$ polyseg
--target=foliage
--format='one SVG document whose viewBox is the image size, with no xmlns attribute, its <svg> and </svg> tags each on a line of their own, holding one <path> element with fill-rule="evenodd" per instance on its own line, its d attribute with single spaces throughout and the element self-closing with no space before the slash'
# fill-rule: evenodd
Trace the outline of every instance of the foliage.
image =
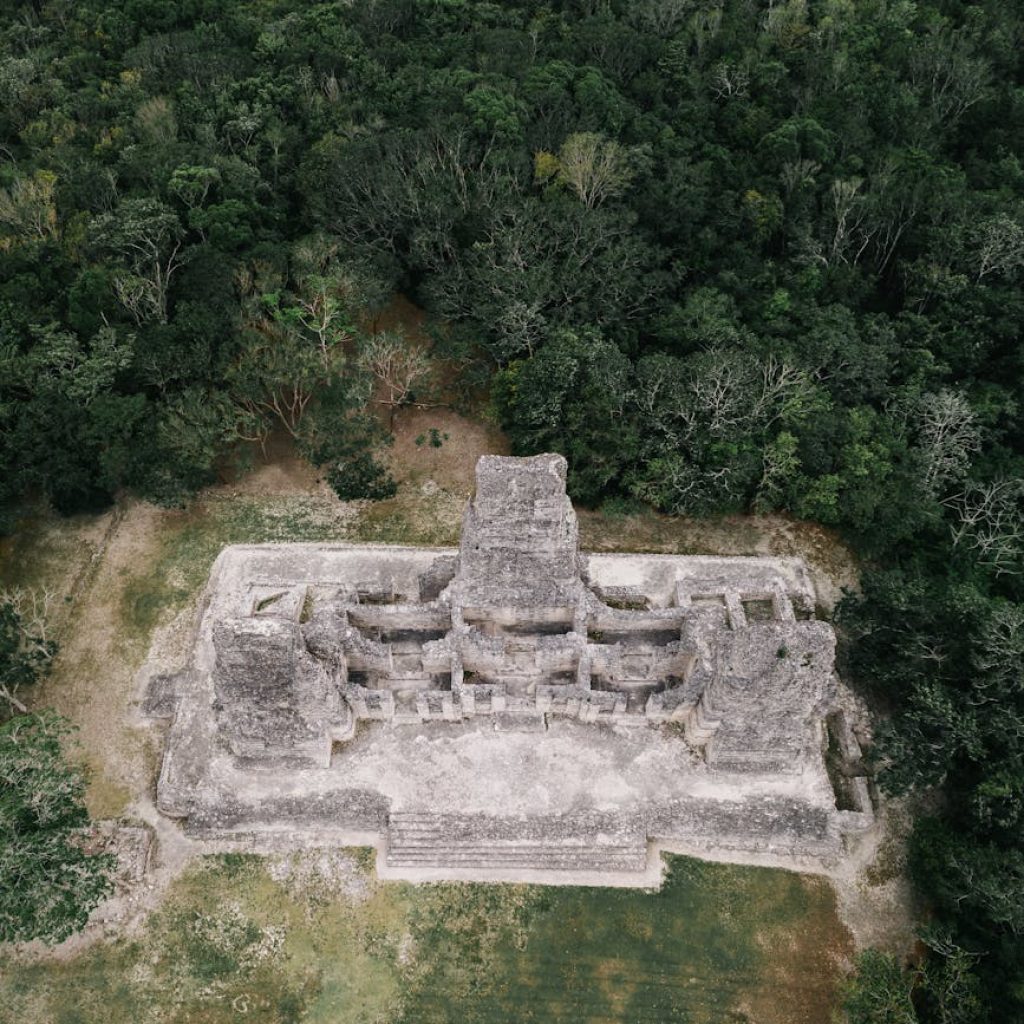
<svg viewBox="0 0 1024 1024">
<path fill-rule="evenodd" d="M 993 1021 L 1021 1015 L 1024 968 L 1014 956 L 1021 712 L 1013 639 L 1024 564 L 1024 387 L 1018 326 L 1024 318 L 1023 11 L 1008 0 L 710 5 L 682 0 L 325 4 L 304 0 L 196 0 L 187 4 L 36 1 L 0 16 L 0 530 L 13 527 L 19 501 L 42 493 L 63 513 L 101 508 L 126 489 L 165 503 L 181 503 L 245 442 L 282 430 L 347 493 L 389 489 L 372 455 L 384 432 L 366 406 L 417 401 L 427 378 L 425 360 L 400 337 L 369 338 L 367 326 L 397 288 L 428 310 L 435 354 L 459 371 L 452 390 L 468 393 L 485 383 L 517 453 L 552 448 L 566 453 L 574 498 L 619 509 L 641 500 L 669 513 L 783 512 L 834 527 L 887 569 L 843 615 L 860 648 L 848 667 L 890 712 L 879 753 L 887 786 L 943 787 L 940 854 L 960 889 L 918 876 L 983 985 L 978 996 Z M 920 995 L 920 1012 L 943 1019 L 930 996 Z"/>
<path fill-rule="evenodd" d="M 86 852 L 82 830 L 89 823 L 83 800 L 85 784 L 81 769 L 65 760 L 60 743 L 71 731 L 67 723 L 51 712 L 15 717 L 0 727 L 0 942 L 39 939 L 52 943 L 61 941 L 83 926 L 91 910 L 112 890 L 113 856 Z"/>
<path fill-rule="evenodd" d="M 848 1024 L 917 1024 L 917 1018 L 911 998 L 912 981 L 909 981 L 894 957 L 869 949 L 859 955 L 856 962 L 857 972 L 847 984 L 842 1003 Z"/>
<path fill-rule="evenodd" d="M 1024 932 L 1024 744 L 1020 722 L 1024 720 L 1024 608 L 1016 594 L 1011 601 L 996 580 L 977 572 L 979 562 L 969 579 L 959 578 L 950 565 L 966 574 L 970 567 L 957 565 L 954 547 L 948 544 L 943 572 L 917 567 L 868 573 L 859 598 L 848 598 L 840 608 L 847 673 L 867 687 L 890 713 L 880 729 L 874 753 L 881 786 L 895 792 L 942 786 L 945 792 L 941 815 L 918 821 L 911 841 L 910 875 L 932 903 L 937 922 L 949 938 L 934 945 L 925 969 L 924 1020 L 1013 1020 L 1021 1008 L 1021 936 Z M 985 1007 L 998 1007 L 1000 1013 L 985 1017 Z"/>
<path fill-rule="evenodd" d="M 5 503 L 41 489 L 65 512 L 100 506 L 125 486 L 164 501 L 181 501 L 242 438 L 263 440 L 273 424 L 301 439 L 314 406 L 339 402 L 350 415 L 370 398 L 360 375 L 375 377 L 388 407 L 410 400 L 426 373 L 421 354 L 394 336 L 364 338 L 365 316 L 400 286 L 436 315 L 443 346 L 474 338 L 476 362 L 491 369 L 524 368 L 567 332 L 605 338 L 631 365 L 610 354 L 610 378 L 633 389 L 595 403 L 616 407 L 609 447 L 629 452 L 631 465 L 572 476 L 579 499 L 638 496 L 667 511 L 785 510 L 842 528 L 875 553 L 948 519 L 995 559 L 1013 558 L 1015 539 L 994 480 L 1017 480 L 1019 381 L 1013 324 L 1021 311 L 1024 178 L 1012 145 L 1019 114 L 1019 12 L 1004 4 L 778 5 L 762 17 L 741 6 L 699 12 L 681 3 L 554 5 L 540 17 L 530 3 L 331 8 L 290 0 L 276 6 L 210 1 L 159 14 L 147 3 L 114 15 L 97 0 L 69 9 L 46 1 L 1 22 L 6 169 L 0 175 L 0 303 L 7 303 L 0 354 L 0 457 Z M 54 374 L 87 374 L 112 352 L 86 403 L 49 391 Z M 80 353 L 78 365 L 54 371 L 52 338 Z M 552 442 L 536 429 L 520 450 Z M 771 409 L 764 390 L 792 390 Z M 481 376 L 462 359 L 464 379 Z"/>
<path fill-rule="evenodd" d="M 348 460 L 339 463 L 328 470 L 327 481 L 341 500 L 355 500 L 360 499 L 381 500 L 393 497 L 397 492 L 397 485 L 384 466 L 375 460 L 369 453 L 362 452 Z"/>
<path fill-rule="evenodd" d="M 533 359 L 513 362 L 498 375 L 493 386 L 496 404 L 517 455 L 548 450 L 564 453 L 569 461 L 570 488 L 584 501 L 595 502 L 630 462 L 632 453 L 627 414 L 630 368 L 628 360 L 617 348 L 594 331 L 577 334 L 566 331 L 555 335 Z M 615 447 L 606 444 L 610 432 L 619 436 Z"/>
</svg>

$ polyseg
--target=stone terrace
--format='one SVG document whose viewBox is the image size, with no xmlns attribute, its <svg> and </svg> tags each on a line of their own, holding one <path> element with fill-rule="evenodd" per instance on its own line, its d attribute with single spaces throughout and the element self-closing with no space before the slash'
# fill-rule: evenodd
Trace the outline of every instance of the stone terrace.
<svg viewBox="0 0 1024 1024">
<path fill-rule="evenodd" d="M 526 460 L 485 457 L 478 468 L 478 494 L 467 510 L 460 551 L 383 546 L 277 545 L 227 548 L 217 561 L 200 613 L 193 661 L 178 676 L 151 681 L 148 711 L 170 723 L 158 792 L 159 807 L 198 837 L 241 840 L 255 847 L 355 842 L 376 844 L 381 876 L 642 885 L 658 884 L 658 848 L 821 870 L 839 863 L 849 838 L 872 822 L 865 779 L 846 780 L 840 808 L 825 768 L 826 721 L 831 722 L 835 747 L 853 764 L 859 751 L 836 706 L 832 629 L 813 620 L 814 594 L 802 562 L 786 559 L 580 554 L 560 456 Z"/>
</svg>

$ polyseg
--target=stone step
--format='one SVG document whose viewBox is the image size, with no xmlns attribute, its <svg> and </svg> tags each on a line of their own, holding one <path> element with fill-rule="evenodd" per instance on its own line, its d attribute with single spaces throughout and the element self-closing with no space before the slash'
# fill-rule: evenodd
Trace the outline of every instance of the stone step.
<svg viewBox="0 0 1024 1024">
<path fill-rule="evenodd" d="M 464 851 L 472 852 L 482 850 L 506 851 L 517 854 L 522 851 L 528 852 L 532 851 L 571 855 L 582 852 L 599 851 L 599 852 L 634 851 L 639 848 L 639 844 L 627 843 L 602 843 L 588 844 L 584 843 L 562 844 L 556 842 L 532 841 L 488 841 L 483 839 L 475 841 L 446 840 L 440 837 L 430 837 L 420 834 L 401 834 L 389 833 L 389 838 L 396 849 L 428 851 L 438 849 L 445 849 L 453 852 Z"/>
<path fill-rule="evenodd" d="M 392 867 L 514 869 L 603 872 L 642 872 L 647 866 L 646 838 L 640 833 L 613 833 L 602 830 L 600 821 L 565 818 L 510 820 L 447 814 L 395 812 L 389 818 L 386 864 Z"/>
<path fill-rule="evenodd" d="M 513 857 L 540 855 L 558 858 L 572 858 L 591 855 L 633 857 L 640 848 L 635 846 L 560 847 L 542 844 L 451 844 L 442 842 L 430 843 L 410 843 L 398 838 L 390 845 L 393 852 L 428 855 L 440 851 L 453 856 L 479 856 L 485 854 Z"/>
<path fill-rule="evenodd" d="M 646 856 L 633 855 L 615 857 L 604 855 L 566 857 L 560 858 L 535 854 L 516 856 L 499 856 L 488 850 L 475 855 L 454 856 L 445 851 L 438 851 L 428 855 L 411 855 L 403 851 L 388 851 L 385 863 L 390 867 L 457 869 L 461 868 L 541 870 L 558 871 L 641 873 L 646 869 Z"/>
<path fill-rule="evenodd" d="M 593 836 L 610 836 L 614 830 L 606 823 L 610 820 L 618 825 L 622 838 L 631 842 L 635 834 L 632 830 L 622 831 L 623 826 L 610 815 L 585 815 L 531 816 L 511 818 L 500 818 L 482 814 L 417 811 L 392 811 L 387 818 L 392 829 L 409 827 L 435 830 L 471 836 L 502 831 L 506 833 L 502 838 L 519 839 L 524 837 L 524 833 L 535 832 L 545 839 L 556 838 L 567 840 L 582 838 L 593 842 Z"/>
<path fill-rule="evenodd" d="M 614 870 L 643 870 L 646 863 L 646 848 L 611 847 L 561 849 L 536 845 L 515 847 L 509 846 L 496 847 L 482 844 L 477 846 L 449 846 L 442 844 L 427 846 L 397 843 L 388 847 L 387 864 L 418 864 L 444 866 L 490 866 L 559 867 L 567 869 Z"/>
</svg>

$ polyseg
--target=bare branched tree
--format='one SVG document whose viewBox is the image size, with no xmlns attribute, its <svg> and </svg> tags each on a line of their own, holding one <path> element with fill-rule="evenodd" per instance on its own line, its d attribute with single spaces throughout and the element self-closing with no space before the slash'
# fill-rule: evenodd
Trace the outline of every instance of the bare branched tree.
<svg viewBox="0 0 1024 1024">
<path fill-rule="evenodd" d="M 1004 478 L 988 483 L 971 483 L 958 494 L 946 499 L 943 503 L 955 513 L 956 521 L 951 528 L 954 547 L 961 547 L 973 552 L 978 562 L 992 569 L 998 574 L 1020 575 L 1024 570 L 1024 478 Z"/>
<path fill-rule="evenodd" d="M 565 140 L 558 153 L 558 179 L 570 188 L 575 193 L 586 208 L 592 209 L 609 198 L 622 194 L 627 188 L 633 177 L 628 151 L 613 140 L 606 139 L 595 133 L 586 132 L 572 134 Z"/>
<path fill-rule="evenodd" d="M 632 21 L 663 38 L 670 38 L 692 13 L 696 5 L 692 0 L 638 0 L 638 2 L 631 4 L 627 11 Z"/>
<path fill-rule="evenodd" d="M 1018 604 L 1004 603 L 996 606 L 991 615 L 985 619 L 975 643 L 972 659 L 979 673 L 973 681 L 974 688 L 984 692 L 988 690 L 1001 690 L 1008 685 L 1015 687 L 1020 684 L 1024 663 L 1024 607 Z"/>
<path fill-rule="evenodd" d="M 728 61 L 722 61 L 713 67 L 710 77 L 710 89 L 717 99 L 728 99 L 748 96 L 750 77 L 749 69 L 743 65 Z"/>
<path fill-rule="evenodd" d="M 386 331 L 371 335 L 363 342 L 359 356 L 360 364 L 371 373 L 381 386 L 383 395 L 377 401 L 389 407 L 389 413 L 393 422 L 394 410 L 407 402 L 416 388 L 425 381 L 430 371 L 430 365 L 426 352 L 414 345 L 400 331 Z"/>
<path fill-rule="evenodd" d="M 184 230 L 175 212 L 159 201 L 147 199 L 124 200 L 115 210 L 96 219 L 92 229 L 93 242 L 99 248 L 117 259 L 122 266 L 115 276 L 115 287 L 120 300 L 139 324 L 151 319 L 166 323 L 170 287 L 173 276 L 185 265 Z"/>
<path fill-rule="evenodd" d="M 859 256 L 867 246 L 868 242 L 862 230 L 867 214 L 867 205 L 862 190 L 863 178 L 854 178 L 834 180 L 829 193 L 832 207 L 833 233 L 825 261 L 829 265 L 840 263 L 856 263 Z"/>
<path fill-rule="evenodd" d="M 981 437 L 975 414 L 963 393 L 945 389 L 921 395 L 913 404 L 911 415 L 917 436 L 917 449 L 922 457 L 925 488 L 931 493 L 935 493 L 939 487 L 951 481 L 962 479 L 969 469 L 971 456 L 981 449 Z"/>
<path fill-rule="evenodd" d="M 0 592 L 0 701 L 8 708 L 22 714 L 27 712 L 27 707 L 18 697 L 19 690 L 46 670 L 56 651 L 51 634 L 50 620 L 55 594 L 47 589 L 16 588 Z"/>
<path fill-rule="evenodd" d="M 1000 213 L 981 222 L 976 231 L 976 248 L 974 259 L 975 280 L 979 282 L 991 273 L 1007 276 L 1024 265 L 1024 226 L 1008 214 Z"/>
<path fill-rule="evenodd" d="M 992 72 L 987 62 L 974 56 L 970 41 L 963 34 L 948 32 L 937 32 L 921 40 L 910 61 L 910 82 L 924 99 L 938 124 L 949 126 L 960 120 L 966 111 L 979 102 L 985 95 Z"/>
<path fill-rule="evenodd" d="M 763 360 L 754 360 L 732 352 L 712 350 L 690 367 L 685 386 L 677 398 L 676 412 L 687 433 L 703 428 L 714 437 L 723 437 L 740 432 L 747 433 L 763 430 L 796 411 L 810 396 L 815 383 L 807 371 L 793 367 L 771 355 Z"/>
<path fill-rule="evenodd" d="M 817 173 L 822 169 L 818 162 L 807 159 L 799 159 L 784 163 L 779 175 L 787 196 L 791 195 L 800 188 L 811 186 L 815 184 Z"/>
<path fill-rule="evenodd" d="M 57 237 L 56 188 L 56 175 L 47 171 L 37 171 L 30 176 L 18 175 L 9 187 L 0 189 L 0 248 L 19 238 L 35 240 L 42 240 Z"/>
</svg>

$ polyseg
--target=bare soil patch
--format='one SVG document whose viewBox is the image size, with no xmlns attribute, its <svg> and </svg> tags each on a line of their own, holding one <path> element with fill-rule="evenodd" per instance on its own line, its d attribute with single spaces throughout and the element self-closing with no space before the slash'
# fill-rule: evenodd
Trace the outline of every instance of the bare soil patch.
<svg viewBox="0 0 1024 1024">
<path fill-rule="evenodd" d="M 508 443 L 498 428 L 478 420 L 472 420 L 449 409 L 440 407 L 425 409 L 407 407 L 396 411 L 393 430 L 394 442 L 384 457 L 394 477 L 405 488 L 420 489 L 431 480 L 437 487 L 465 497 L 473 492 L 476 461 L 483 454 L 508 454 Z"/>
<path fill-rule="evenodd" d="M 294 441 L 282 428 L 271 432 L 263 447 L 253 445 L 248 449 L 240 469 L 229 472 L 224 484 L 212 489 L 213 493 L 226 497 L 232 495 L 282 495 L 306 494 L 327 496 L 331 494 L 318 469 L 298 454 Z"/>
</svg>

